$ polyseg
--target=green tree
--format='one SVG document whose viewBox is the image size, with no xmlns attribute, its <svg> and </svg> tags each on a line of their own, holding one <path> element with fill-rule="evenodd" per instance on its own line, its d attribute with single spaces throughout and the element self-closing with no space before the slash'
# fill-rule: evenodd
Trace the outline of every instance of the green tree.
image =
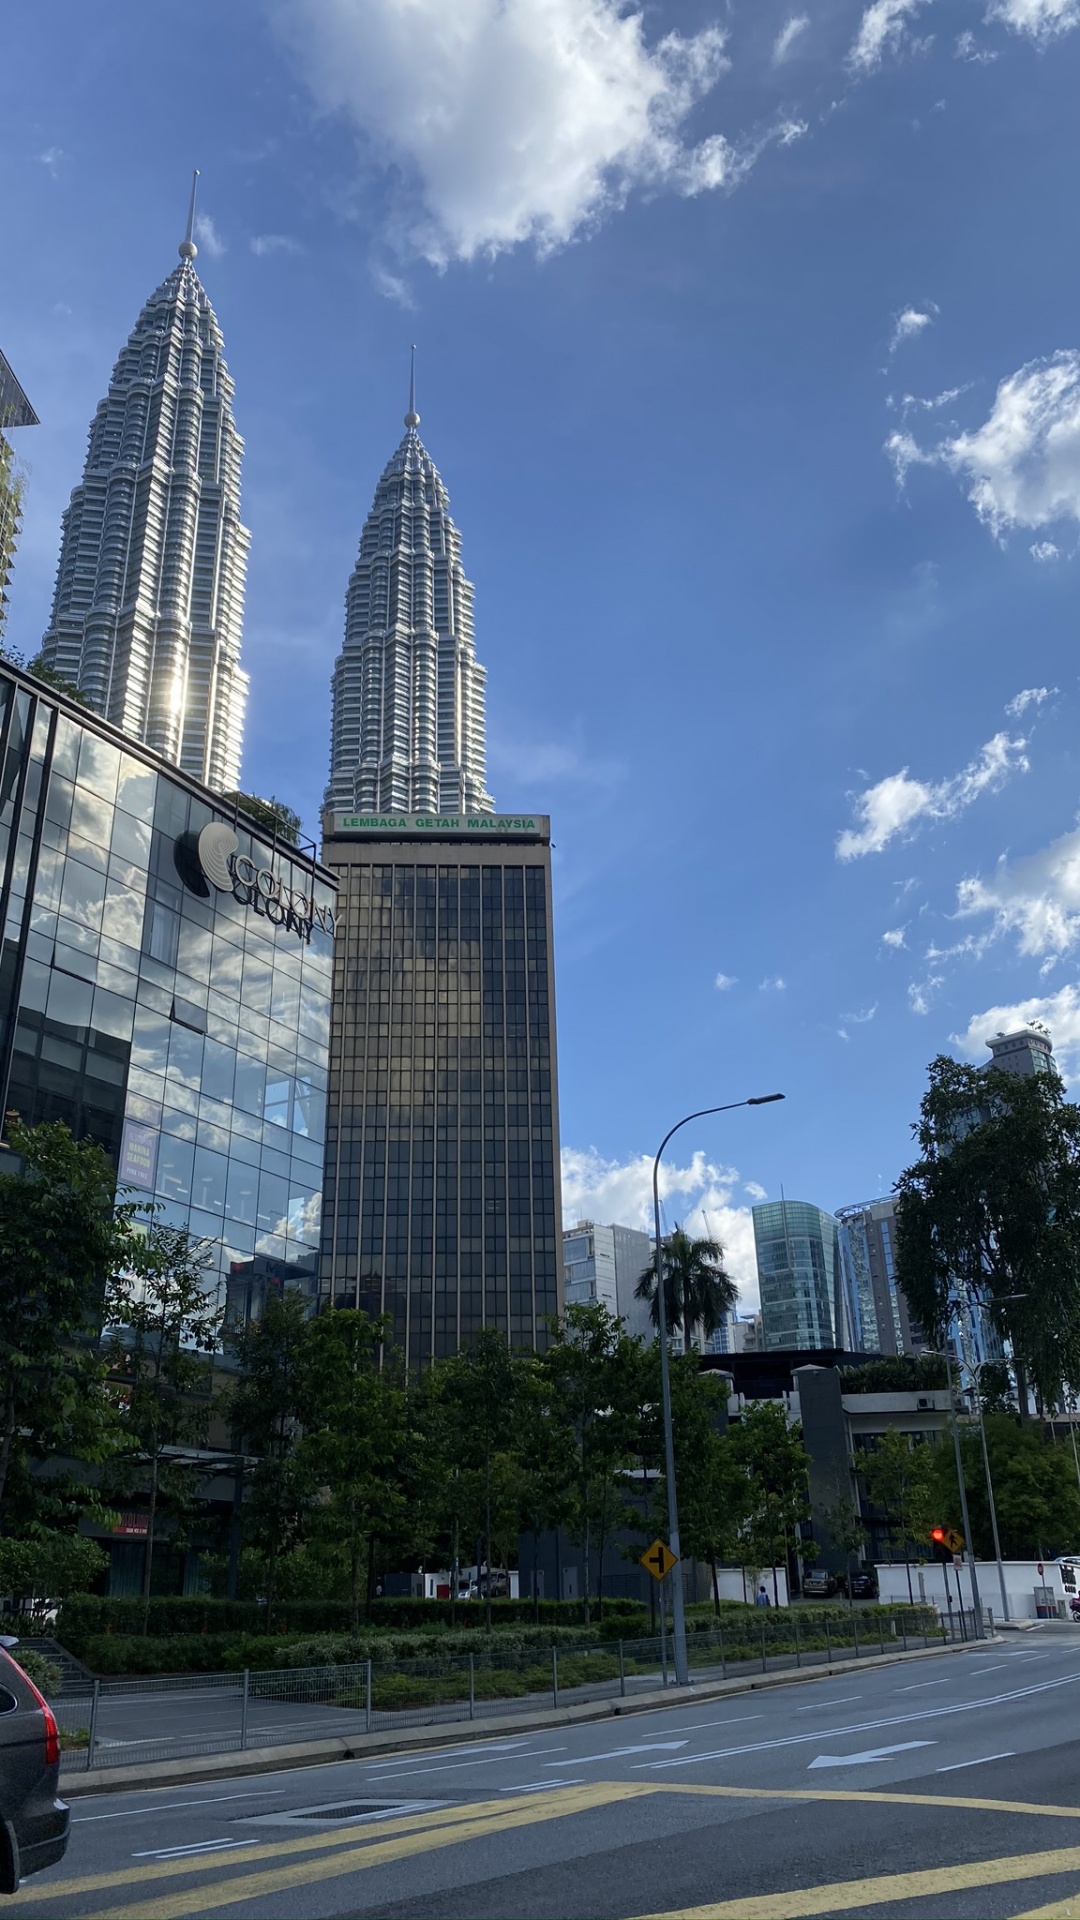
<svg viewBox="0 0 1080 1920">
<path fill-rule="evenodd" d="M 586 1621 L 591 1610 L 593 1555 L 597 1566 L 596 1594 L 602 1617 L 604 1550 L 614 1531 L 628 1517 L 628 1474 L 635 1465 L 641 1423 L 643 1348 L 624 1333 L 623 1322 L 598 1302 L 568 1306 L 542 1362 L 551 1384 L 551 1408 L 561 1433 L 569 1470 L 567 1493 L 567 1526 L 572 1538 L 582 1547 L 584 1566 L 584 1604 Z"/>
<path fill-rule="evenodd" d="M 165 1509 L 177 1531 L 182 1531 L 194 1503 L 196 1482 L 193 1466 L 182 1454 L 204 1440 L 211 1410 L 212 1369 L 209 1356 L 216 1350 L 222 1321 L 221 1307 L 207 1289 L 210 1244 L 152 1218 L 142 1234 L 132 1236 L 127 1267 L 112 1283 L 106 1304 L 107 1324 L 102 1344 L 122 1409 L 127 1486 L 147 1492 L 148 1516 L 143 1575 L 143 1633 L 147 1630 L 152 1571 L 160 1511 Z"/>
<path fill-rule="evenodd" d="M 681 1549 L 684 1557 L 692 1557 L 710 1566 L 714 1610 L 720 1612 L 718 1564 L 736 1552 L 740 1527 L 747 1515 L 748 1485 L 725 1427 L 727 1384 L 717 1374 L 701 1372 L 695 1355 L 672 1360 L 670 1374 Z M 666 1533 L 666 1479 L 660 1471 L 653 1509 L 653 1531 Z M 652 1404 L 659 1410 L 659 1349 L 655 1345 L 646 1355 L 652 1386 Z M 657 1420 L 655 1438 L 658 1456 L 662 1460 L 662 1433 Z"/>
<path fill-rule="evenodd" d="M 893 1428 L 874 1438 L 874 1444 L 858 1451 L 855 1464 L 872 1503 L 883 1509 L 891 1540 L 902 1544 L 910 1602 L 914 1603 L 911 1573 L 911 1546 L 916 1541 L 924 1542 L 931 1526 L 936 1523 L 933 1489 L 936 1483 L 936 1449 L 931 1443 L 916 1441 L 914 1436 Z"/>
<path fill-rule="evenodd" d="M 744 1484 L 745 1509 L 739 1532 L 739 1557 L 743 1566 L 771 1566 L 774 1570 L 774 1603 L 779 1603 L 775 1570 L 778 1564 L 788 1565 L 789 1550 L 806 1551 L 797 1547 L 800 1525 L 810 1517 L 808 1482 L 809 1461 L 803 1445 L 801 1423 L 789 1425 L 783 1404 L 769 1400 L 751 1403 L 731 1431 L 731 1444 Z"/>
<path fill-rule="evenodd" d="M 34 1613 L 36 1602 L 55 1602 L 88 1590 L 108 1565 L 108 1557 L 94 1539 L 43 1530 L 32 1537 L 22 1539 L 0 1538 L 0 1593 L 11 1593 L 17 1600 L 29 1602 L 26 1611 Z"/>
<path fill-rule="evenodd" d="M 229 791 L 221 796 L 224 802 L 235 805 L 251 819 L 281 840 L 294 846 L 298 843 L 302 823 L 299 815 L 285 803 L 272 797 L 267 799 L 237 791 Z"/>
<path fill-rule="evenodd" d="M 833 1548 L 845 1556 L 849 1605 L 853 1608 L 851 1589 L 852 1562 L 861 1553 L 868 1536 L 857 1504 L 852 1496 L 849 1485 L 838 1481 L 833 1500 L 823 1513 L 824 1524 Z"/>
<path fill-rule="evenodd" d="M 695 1332 L 699 1329 L 707 1339 L 719 1328 L 726 1312 L 733 1310 L 739 1291 L 722 1266 L 725 1251 L 719 1241 L 709 1238 L 691 1238 L 679 1225 L 663 1242 L 664 1302 L 669 1336 L 682 1331 L 684 1352 L 689 1352 Z M 639 1279 L 635 1291 L 637 1298 L 649 1302 L 653 1326 L 659 1328 L 659 1303 L 656 1280 L 656 1255 Z"/>
<path fill-rule="evenodd" d="M 1080 1108 L 1063 1099 L 1062 1083 L 1054 1071 L 1023 1077 L 997 1069 L 975 1069 L 939 1055 L 933 1062 L 915 1131 L 921 1156 L 897 1181 L 898 1277 L 914 1314 L 941 1346 L 956 1292 L 985 1301 L 994 1324 L 1012 1343 L 1021 1415 L 1026 1418 L 1028 1375 L 1045 1402 L 1056 1398 L 1065 1382 L 1080 1377 Z"/>
<path fill-rule="evenodd" d="M 312 1323 L 307 1298 L 296 1288 L 288 1288 L 280 1295 L 268 1291 L 260 1318 L 243 1328 L 229 1330 L 228 1339 L 238 1365 L 238 1383 L 228 1402 L 227 1412 L 242 1449 L 253 1460 L 246 1474 L 247 1494 L 242 1514 L 244 1535 L 264 1558 L 268 1621 L 272 1620 L 280 1561 L 299 1546 L 308 1507 L 308 1489 L 300 1456 L 301 1419 L 308 1383 L 307 1357 Z"/>
<path fill-rule="evenodd" d="M 1020 1423 L 1014 1414 L 987 1414 L 984 1421 L 1002 1551 L 1006 1558 L 1051 1559 L 1074 1548 L 1080 1533 L 1080 1503 L 1072 1457 L 1057 1449 L 1042 1426 L 1034 1422 Z M 994 1554 L 980 1438 L 975 1424 L 963 1423 L 960 1438 L 974 1552 L 982 1559 Z M 963 1531 L 953 1447 L 941 1445 L 929 1449 L 935 1470 L 930 1497 L 934 1504 L 933 1521 Z"/>
<path fill-rule="evenodd" d="M 495 1531 L 506 1537 L 506 1517 L 495 1514 L 496 1489 L 505 1489 L 507 1482 L 505 1456 L 516 1453 L 517 1413 L 526 1380 L 535 1363 L 533 1358 L 511 1348 L 502 1329 L 491 1326 L 483 1328 L 466 1348 L 438 1364 L 444 1405 L 443 1436 L 450 1442 L 459 1473 L 454 1483 L 454 1504 L 462 1524 L 483 1543 L 485 1619 L 489 1632 L 492 1624 L 491 1595 Z"/>
<path fill-rule="evenodd" d="M 517 1433 L 517 1504 L 521 1530 L 532 1535 L 532 1595 L 535 1621 L 539 1623 L 539 1590 L 536 1574 L 541 1534 L 566 1524 L 571 1514 L 573 1487 L 573 1462 L 566 1445 L 558 1403 L 553 1401 L 553 1382 L 549 1371 L 538 1365 L 525 1378 L 519 1403 Z"/>
<path fill-rule="evenodd" d="M 60 1122 L 31 1127 L 9 1114 L 5 1142 L 18 1161 L 14 1170 L 0 1174 L 0 1533 L 40 1524 L 50 1503 L 54 1509 L 64 1490 L 56 1479 L 31 1479 L 31 1463 L 64 1456 L 91 1465 L 105 1459 L 114 1443 L 114 1420 L 104 1389 L 104 1371 L 93 1349 L 106 1290 L 125 1258 L 129 1237 L 129 1213 L 114 1214 L 115 1173 L 104 1151 L 93 1141 L 76 1142 Z M 95 1492 L 89 1483 L 68 1490 L 75 1504 L 94 1509 Z"/>
</svg>

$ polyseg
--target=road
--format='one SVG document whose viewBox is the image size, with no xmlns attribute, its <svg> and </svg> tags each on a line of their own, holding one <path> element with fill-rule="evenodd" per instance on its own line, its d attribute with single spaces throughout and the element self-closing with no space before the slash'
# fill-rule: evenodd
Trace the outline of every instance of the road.
<svg viewBox="0 0 1080 1920">
<path fill-rule="evenodd" d="M 658 1711 L 414 1753 L 185 1787 L 77 1799 L 68 1858 L 4 1905 L 8 1915 L 179 1920 L 191 1915 L 283 1920 L 362 1915 L 368 1920 L 584 1920 L 694 1915 L 696 1920 L 795 1920 L 814 1913 L 978 1919 L 1080 1913 L 1080 1633 L 1050 1627 L 1018 1641 L 696 1703 L 692 1691 Z"/>
</svg>

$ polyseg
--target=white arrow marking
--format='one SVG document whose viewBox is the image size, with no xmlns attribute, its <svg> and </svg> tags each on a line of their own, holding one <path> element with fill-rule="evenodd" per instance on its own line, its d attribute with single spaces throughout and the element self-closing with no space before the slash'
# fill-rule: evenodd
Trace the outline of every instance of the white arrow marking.
<svg viewBox="0 0 1080 1920">
<path fill-rule="evenodd" d="M 573 1764 L 585 1764 L 608 1760 L 646 1751 L 679 1749 L 687 1744 L 687 1740 L 674 1740 L 643 1743 L 625 1747 L 607 1752 L 576 1757 Z M 548 1767 L 561 1768 L 566 1766 L 566 1761 L 545 1763 Z"/>
<path fill-rule="evenodd" d="M 937 1742 L 917 1740 L 895 1745 L 867 1750 L 843 1756 L 821 1755 L 809 1764 L 809 1769 L 839 1767 L 866 1764 L 882 1760 L 891 1755 L 916 1748 L 928 1746 Z"/>
</svg>

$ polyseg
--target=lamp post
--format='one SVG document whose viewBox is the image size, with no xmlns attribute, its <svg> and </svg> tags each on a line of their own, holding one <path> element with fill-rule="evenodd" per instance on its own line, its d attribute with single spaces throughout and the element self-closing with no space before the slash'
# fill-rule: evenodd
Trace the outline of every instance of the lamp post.
<svg viewBox="0 0 1080 1920">
<path fill-rule="evenodd" d="M 1009 1621 L 1008 1600 L 986 1435 L 981 1389 L 981 1371 L 987 1363 L 974 1360 L 975 1344 L 971 1310 L 972 1306 L 971 1291 L 965 1288 L 958 1315 L 958 1327 L 964 1362 L 972 1380 L 977 1418 L 979 1427 L 989 1510 L 998 1575 L 1003 1620 Z M 1001 1297 L 997 1304 L 1022 1300 L 1028 1297 L 1025 1292 Z"/>
<path fill-rule="evenodd" d="M 952 1359 L 946 1338 L 945 1350 L 935 1355 L 931 1349 L 926 1351 L 933 1356 L 944 1358 L 946 1362 L 949 1410 L 965 1544 L 970 1556 L 968 1566 L 971 1587 L 976 1639 L 982 1637 L 982 1619 L 981 1600 L 975 1563 L 974 1546 L 971 1531 L 953 1385 Z M 957 1584 L 962 1606 L 962 1593 L 958 1574 Z"/>
<path fill-rule="evenodd" d="M 656 1153 L 653 1168 L 653 1198 L 658 1317 L 658 1336 L 660 1348 L 665 1468 L 668 1516 L 669 1547 L 677 1562 L 682 1558 L 680 1552 L 672 1418 L 665 1285 L 658 1182 L 661 1157 L 666 1146 L 675 1133 L 694 1120 L 738 1108 L 772 1103 L 786 1098 L 784 1094 L 772 1094 L 729 1103 L 698 1111 L 686 1116 L 669 1129 Z M 681 1567 L 677 1565 L 673 1572 L 673 1644 L 676 1684 L 688 1685 L 684 1598 Z"/>
</svg>

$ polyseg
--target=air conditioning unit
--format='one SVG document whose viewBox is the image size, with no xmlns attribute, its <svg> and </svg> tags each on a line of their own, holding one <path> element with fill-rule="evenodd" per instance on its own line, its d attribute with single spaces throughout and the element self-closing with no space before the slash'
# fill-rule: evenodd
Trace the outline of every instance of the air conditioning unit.
<svg viewBox="0 0 1080 1920">
<path fill-rule="evenodd" d="M 926 1397 L 920 1397 L 917 1401 L 917 1406 L 919 1410 L 928 1410 L 932 1408 L 932 1402 L 930 1398 Z"/>
</svg>

